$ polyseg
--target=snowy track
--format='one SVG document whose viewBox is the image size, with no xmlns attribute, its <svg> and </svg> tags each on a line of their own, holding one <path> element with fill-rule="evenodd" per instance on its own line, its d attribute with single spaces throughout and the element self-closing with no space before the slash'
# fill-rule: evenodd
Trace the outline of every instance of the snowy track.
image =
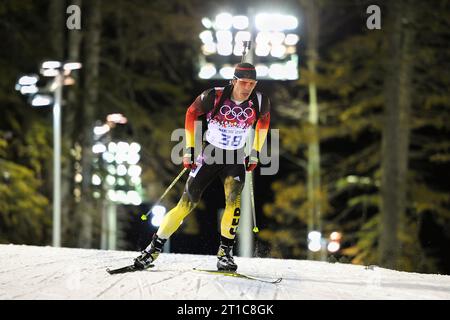
<svg viewBox="0 0 450 320">
<path fill-rule="evenodd" d="M 213 256 L 177 254 L 162 254 L 153 269 L 146 271 L 115 275 L 109 275 L 104 269 L 127 265 L 137 256 L 138 252 L 110 251 L 9 245 L 0 245 L 0 299 L 169 299 L 173 300 L 190 299 L 231 299 L 235 300 L 312 299 L 450 299 L 450 276 L 400 272 L 379 268 L 367 269 L 363 266 L 295 260 L 236 258 L 239 268 L 239 272 L 260 277 L 274 278 L 283 277 L 281 284 L 271 284 L 243 279 L 207 274 L 191 270 L 195 268 L 214 269 L 216 260 Z"/>
</svg>

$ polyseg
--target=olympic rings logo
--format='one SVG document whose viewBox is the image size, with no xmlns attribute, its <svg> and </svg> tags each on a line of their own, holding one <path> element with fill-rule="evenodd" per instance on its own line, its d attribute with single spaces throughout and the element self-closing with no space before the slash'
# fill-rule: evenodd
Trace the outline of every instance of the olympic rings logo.
<svg viewBox="0 0 450 320">
<path fill-rule="evenodd" d="M 226 105 L 223 105 L 220 109 L 220 114 L 224 116 L 226 120 L 231 121 L 231 120 L 246 121 L 254 115 L 254 111 L 253 108 L 249 107 L 243 109 L 240 107 L 235 107 L 233 110 L 230 106 Z"/>
</svg>

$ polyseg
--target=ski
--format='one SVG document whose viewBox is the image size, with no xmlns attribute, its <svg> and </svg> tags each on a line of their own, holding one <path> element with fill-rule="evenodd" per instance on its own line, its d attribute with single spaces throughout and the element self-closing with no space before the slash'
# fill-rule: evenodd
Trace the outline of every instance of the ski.
<svg viewBox="0 0 450 320">
<path fill-rule="evenodd" d="M 226 276 L 239 278 L 251 280 L 258 281 L 266 283 L 275 284 L 282 282 L 282 277 L 275 279 L 267 279 L 244 274 L 230 271 L 213 270 L 201 269 L 193 268 L 193 270 L 206 273 L 212 274 L 216 274 Z M 112 269 L 107 268 L 106 271 L 111 275 L 116 274 L 120 274 L 139 271 L 143 271 L 148 269 L 148 268 L 144 269 L 139 269 L 132 265 L 128 265 L 120 268 Z M 150 268 L 154 267 L 154 265 L 150 265 L 149 268 Z"/>
<path fill-rule="evenodd" d="M 212 274 L 217 274 L 225 276 L 240 278 L 251 280 L 253 280 L 267 283 L 274 284 L 280 283 L 282 280 L 282 278 L 273 279 L 273 280 L 257 277 L 252 276 L 235 272 L 231 271 L 211 270 L 194 268 L 193 270 L 207 273 Z"/>
<path fill-rule="evenodd" d="M 114 274 L 119 274 L 131 272 L 147 270 L 148 269 L 139 269 L 134 266 L 134 264 L 130 265 L 114 269 L 110 269 L 108 267 L 106 270 L 109 274 L 113 275 Z M 155 265 L 150 265 L 149 268 L 153 267 Z"/>
</svg>

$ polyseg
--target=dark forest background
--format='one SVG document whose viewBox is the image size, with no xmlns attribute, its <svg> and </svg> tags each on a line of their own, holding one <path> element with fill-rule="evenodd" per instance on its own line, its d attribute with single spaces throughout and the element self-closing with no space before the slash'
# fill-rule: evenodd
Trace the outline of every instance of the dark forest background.
<svg viewBox="0 0 450 320">
<path fill-rule="evenodd" d="M 298 14 L 300 40 L 297 47 L 300 58 L 300 79 L 296 81 L 259 81 L 257 88 L 270 96 L 272 103 L 271 128 L 280 130 L 280 172 L 273 176 L 255 175 L 255 192 L 258 223 L 261 231 L 256 237 L 259 256 L 295 259 L 307 259 L 307 235 L 308 215 L 312 206 L 320 206 L 322 231 L 325 235 L 336 230 L 343 233 L 342 249 L 327 260 L 368 265 L 375 264 L 400 270 L 450 274 L 450 48 L 450 2 L 442 0 L 416 1 L 299 0 L 277 2 L 277 8 Z M 76 77 L 76 85 L 64 90 L 62 170 L 63 221 L 63 247 L 100 248 L 100 214 L 104 199 L 94 198 L 90 178 L 79 182 L 73 178 L 78 171 L 89 178 L 92 168 L 92 127 L 111 113 L 123 113 L 128 119 L 128 124 L 113 129 L 113 136 L 141 143 L 142 182 L 146 201 L 141 207 L 120 206 L 118 250 L 139 250 L 149 242 L 152 227 L 139 221 L 139 217 L 164 190 L 181 169 L 170 161 L 171 148 L 176 144 L 170 141 L 171 131 L 184 126 L 185 109 L 205 88 L 227 84 L 223 81 L 203 81 L 196 77 L 200 43 L 201 18 L 229 8 L 246 11 L 246 6 L 263 7 L 271 2 L 255 1 L 224 1 L 219 4 L 197 0 L 144 1 L 58 0 L 0 1 L 0 243 L 51 245 L 52 193 L 52 108 L 32 108 L 13 87 L 21 74 L 38 73 L 40 63 L 46 59 L 80 61 L 84 65 Z M 218 242 L 217 213 L 223 205 L 223 187 L 216 180 L 204 194 L 202 203 L 171 239 L 171 252 L 215 254 Z M 313 200 L 308 195 L 308 147 L 315 142 L 320 148 L 320 187 L 315 188 Z M 66 29 L 66 7 L 72 4 L 80 5 L 82 13 L 82 27 L 79 31 Z M 381 9 L 381 30 L 366 29 L 367 7 L 376 3 Z M 319 118 L 317 126 L 308 121 L 310 86 L 316 87 Z M 176 204 L 184 185 L 179 182 L 164 202 L 168 208 Z"/>
</svg>

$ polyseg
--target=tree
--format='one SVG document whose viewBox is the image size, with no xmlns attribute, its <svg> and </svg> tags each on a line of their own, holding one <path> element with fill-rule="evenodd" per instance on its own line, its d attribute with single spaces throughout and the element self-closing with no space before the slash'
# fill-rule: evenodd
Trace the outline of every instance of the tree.
<svg viewBox="0 0 450 320">
<path fill-rule="evenodd" d="M 94 244 L 94 226 L 98 216 L 99 208 L 95 204 L 92 198 L 91 183 L 93 158 L 92 149 L 93 142 L 92 135 L 92 130 L 94 126 L 97 114 L 99 90 L 99 76 L 102 26 L 101 0 L 93 0 L 86 3 L 86 30 L 84 46 L 84 60 L 83 103 L 79 115 L 82 123 L 79 140 L 82 150 L 82 157 L 81 164 L 83 180 L 81 186 L 81 192 L 82 198 L 76 209 L 77 215 L 80 219 L 79 222 L 80 230 L 78 242 L 79 247 L 91 248 Z"/>
<path fill-rule="evenodd" d="M 322 222 L 320 200 L 321 195 L 320 150 L 319 131 L 318 122 L 319 118 L 318 109 L 316 81 L 317 73 L 317 66 L 319 58 L 319 52 L 318 54 L 319 44 L 320 6 L 314 1 L 304 1 L 304 6 L 307 17 L 308 24 L 307 25 L 308 38 L 306 54 L 308 74 L 309 109 L 308 122 L 309 136 L 308 143 L 307 172 L 308 176 L 307 181 L 308 207 L 309 211 L 308 218 L 308 233 L 314 230 L 322 232 Z M 310 257 L 312 257 L 312 252 L 308 251 Z"/>
<path fill-rule="evenodd" d="M 51 239 L 50 226 L 51 209 L 50 205 L 52 179 L 43 180 L 51 171 L 51 142 L 51 121 L 46 110 L 33 110 L 18 92 L 14 90 L 14 85 L 20 75 L 27 73 L 36 72 L 37 62 L 45 57 L 45 51 L 49 44 L 39 36 L 45 30 L 45 26 L 41 23 L 40 16 L 28 14 L 42 9 L 43 3 L 6 1 L 0 4 L 0 35 L 3 40 L 3 47 L 8 49 L 0 51 L 0 63 L 2 70 L 0 77 L 0 104 L 2 108 L 2 116 L 0 122 L 0 242 L 5 243 L 49 244 Z M 35 32 L 23 32 L 23 30 L 32 30 Z"/>
<path fill-rule="evenodd" d="M 76 204 L 81 200 L 74 177 L 81 159 L 81 147 L 79 141 L 79 127 L 77 123 L 77 115 L 82 106 L 82 91 L 80 87 L 81 78 L 79 75 L 84 71 L 80 71 L 72 74 L 76 85 L 67 90 L 67 102 L 62 113 L 62 133 L 63 137 L 62 156 L 63 161 L 62 166 L 61 192 L 62 200 L 64 204 L 61 209 L 62 217 L 62 246 L 77 246 L 77 241 L 73 239 L 77 236 L 78 230 L 77 221 L 75 212 Z M 81 61 L 81 47 L 83 36 L 83 30 L 67 30 L 67 61 Z M 82 0 L 74 0 L 70 3 L 82 8 Z"/>
<path fill-rule="evenodd" d="M 364 5 L 356 6 L 350 2 L 344 9 L 347 19 L 334 17 L 338 24 L 348 26 L 347 31 L 327 35 L 332 41 L 321 39 L 327 46 L 320 46 L 321 58 L 316 79 L 320 104 L 321 175 L 324 198 L 322 205 L 326 208 L 323 222 L 325 234 L 336 228 L 344 233 L 343 248 L 338 257 L 347 257 L 357 264 L 378 264 L 379 255 L 381 216 L 382 136 L 386 89 L 385 82 L 387 68 L 398 80 L 397 67 L 386 67 L 393 56 L 388 54 L 387 38 L 390 30 L 384 23 L 381 31 L 368 31 L 361 22 L 358 12 L 365 12 Z M 448 187 L 432 168 L 438 164 L 442 173 L 448 164 L 447 135 L 448 99 L 444 89 L 448 84 L 448 76 L 442 72 L 447 64 L 446 52 L 439 49 L 444 43 L 448 28 L 448 7 L 442 1 L 438 15 L 429 4 L 411 4 L 416 14 L 420 13 L 414 24 L 408 25 L 417 34 L 412 59 L 422 63 L 415 63 L 410 75 L 411 89 L 414 94 L 409 124 L 412 138 L 405 151 L 409 164 L 406 179 L 406 210 L 402 218 L 398 220 L 399 228 L 397 235 L 400 249 L 396 269 L 432 272 L 443 266 L 438 264 L 439 258 L 424 238 L 424 219 L 428 214 L 443 228 L 448 224 Z M 297 188 L 297 192 L 291 192 L 296 180 L 301 185 L 305 178 L 301 173 L 279 176 L 271 189 L 284 194 L 275 196 L 274 203 L 265 206 L 265 212 L 273 221 L 273 228 L 282 228 L 284 235 L 278 236 L 278 232 L 266 232 L 261 235 L 271 243 L 274 239 L 277 246 L 271 253 L 282 253 L 284 257 L 305 257 L 306 244 L 302 240 L 305 236 L 300 230 L 305 227 L 304 217 L 299 213 L 304 204 L 304 188 Z M 298 127 L 295 122 L 307 115 L 307 105 L 304 101 L 307 94 L 301 87 L 296 90 L 287 87 L 277 88 L 274 103 L 278 117 L 283 157 L 286 161 L 284 167 L 289 171 L 305 169 L 305 158 L 301 151 L 310 138 L 304 125 Z M 328 8 L 335 16 L 340 13 L 339 7 L 345 5 L 341 3 L 325 7 L 322 13 L 322 20 L 326 19 Z M 308 75 L 306 70 L 302 69 L 303 84 Z M 326 30 L 337 30 L 330 21 Z M 442 137 L 437 141 L 433 141 L 435 135 Z M 296 219 L 286 218 L 284 212 Z M 387 12 L 387 7 L 382 7 L 382 13 Z"/>
<path fill-rule="evenodd" d="M 409 152 L 410 122 L 411 122 L 412 84 L 413 59 L 412 54 L 414 39 L 414 23 L 413 10 L 410 1 L 397 1 L 388 7 L 387 29 L 389 29 L 386 71 L 384 113 L 382 137 L 381 192 L 381 205 L 379 255 L 379 264 L 384 267 L 397 268 L 400 248 L 399 238 L 399 232 L 402 228 L 402 221 L 407 205 L 407 179 Z"/>
<path fill-rule="evenodd" d="M 339 46 L 331 64 L 330 75 L 340 75 L 329 80 L 337 84 L 338 96 L 345 99 L 344 110 L 341 114 L 342 125 L 350 126 L 355 128 L 353 136 L 365 139 L 365 151 L 346 156 L 339 166 L 356 175 L 345 179 L 343 174 L 337 189 L 337 195 L 342 195 L 344 191 L 352 194 L 347 208 L 341 208 L 340 221 L 344 218 L 357 223 L 345 223 L 350 226 L 347 232 L 354 235 L 351 241 L 355 244 L 342 252 L 353 257 L 354 263 L 376 264 L 382 259 L 378 252 L 381 248 L 380 243 L 391 237 L 397 237 L 397 244 L 390 244 L 398 256 L 389 260 L 394 262 L 396 268 L 406 270 L 435 271 L 438 266 L 438 257 L 428 249 L 422 235 L 424 214 L 435 215 L 439 224 L 444 225 L 448 215 L 444 207 L 448 203 L 447 188 L 437 187 L 439 178 L 430 172 L 429 153 L 435 144 L 433 140 L 433 134 L 444 134 L 446 128 L 440 125 L 433 114 L 431 105 L 439 106 L 440 118 L 448 116 L 448 103 L 442 94 L 448 76 L 436 77 L 446 62 L 435 54 L 440 51 L 439 43 L 447 32 L 445 18 L 448 13 L 448 7 L 442 3 L 441 11 L 447 14 L 437 17 L 433 8 L 426 4 L 409 4 L 407 8 L 414 8 L 417 19 L 403 28 L 402 47 L 396 50 L 396 55 L 390 54 L 382 39 L 399 33 L 369 33 L 363 36 L 351 37 Z M 395 170 L 390 169 L 386 159 L 381 155 L 380 136 L 383 126 L 380 109 L 385 106 L 387 112 L 398 112 L 399 108 L 388 107 L 388 97 L 395 98 L 389 102 L 396 101 L 397 95 L 390 91 L 400 87 L 405 88 L 400 101 L 407 101 L 404 97 L 414 92 L 411 104 L 410 120 L 403 121 L 402 126 L 394 125 L 391 121 L 391 132 L 401 129 L 403 139 L 397 140 L 391 137 L 386 145 L 401 143 L 403 150 L 392 161 L 396 161 Z M 397 231 L 391 230 L 395 223 L 382 222 L 381 216 L 386 213 L 381 208 L 380 177 L 385 174 L 385 179 L 395 176 L 393 172 L 404 182 L 404 201 L 398 192 L 403 192 L 401 187 L 390 191 L 395 199 L 383 199 L 391 206 L 403 201 L 405 208 L 403 215 L 396 217 Z M 366 58 L 365 64 L 354 63 L 359 51 Z M 404 46 L 409 41 L 415 32 L 414 51 Z M 384 72 L 390 71 L 392 77 L 382 87 Z M 423 134 L 426 127 L 436 128 L 435 132 Z M 445 149 L 437 146 L 436 152 L 442 156 Z M 424 109 L 425 101 L 436 101 Z M 445 163 L 445 157 L 438 156 L 441 164 Z M 409 79 L 409 86 L 399 80 Z M 434 31 L 430 42 L 430 25 Z M 412 138 L 409 144 L 406 138 L 410 133 Z M 397 79 L 396 86 L 392 85 L 392 79 Z M 445 139 L 437 145 L 445 146 Z M 407 171 L 405 166 L 408 160 L 410 165 Z M 362 219 L 356 214 L 362 210 Z M 357 172 L 348 168 L 363 169 Z M 386 167 L 378 166 L 383 161 Z M 346 69 L 349 63 L 354 67 Z M 383 230 L 390 235 L 381 234 Z M 402 102 L 407 112 L 408 107 Z M 367 129 L 373 133 L 368 135 Z M 406 5 L 401 11 L 405 12 Z M 390 218 L 395 217 L 391 212 Z"/>
<path fill-rule="evenodd" d="M 40 178 L 45 173 L 42 164 L 43 157 L 50 156 L 50 151 L 47 144 L 49 136 L 48 130 L 39 123 L 35 123 L 26 135 L 26 145 L 16 141 L 8 144 L 8 139 L 0 138 L 0 219 L 0 243 L 36 244 L 45 243 L 48 239 L 50 222 L 48 213 L 49 201 L 40 190 L 42 186 Z M 22 163 L 16 163 L 9 155 L 17 152 Z M 0 130 L 0 135 L 4 137 L 6 132 Z"/>
</svg>

